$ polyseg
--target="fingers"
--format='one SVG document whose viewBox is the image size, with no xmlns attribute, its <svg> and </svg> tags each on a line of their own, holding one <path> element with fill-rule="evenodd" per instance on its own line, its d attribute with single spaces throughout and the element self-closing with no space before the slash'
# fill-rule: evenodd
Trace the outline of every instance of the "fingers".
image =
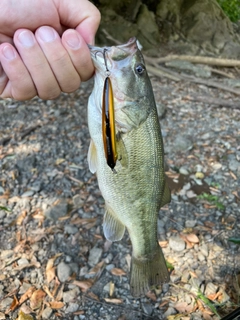
<svg viewBox="0 0 240 320">
<path fill-rule="evenodd" d="M 61 91 L 69 93 L 75 91 L 79 86 L 82 80 L 86 80 L 90 78 L 94 71 L 88 47 L 82 37 L 77 31 L 70 29 L 65 32 L 61 39 L 56 31 L 52 27 L 44 26 L 36 30 L 35 35 L 29 30 L 25 29 L 18 29 L 14 35 L 14 42 L 16 49 L 9 44 L 5 43 L 0 46 L 0 60 L 3 70 L 0 70 L 0 97 L 5 98 L 10 97 L 19 100 L 23 100 L 30 99 L 36 95 L 43 99 L 53 99 L 57 97 Z M 7 51 L 12 52 L 12 56 L 6 54 Z"/>
<path fill-rule="evenodd" d="M 10 44 L 2 44 L 0 47 L 0 61 L 2 67 L 0 71 L 0 98 L 13 98 L 19 100 L 31 99 L 33 97 L 37 94 L 34 84 L 28 71 L 22 61 L 21 58 L 15 48 Z"/>
</svg>

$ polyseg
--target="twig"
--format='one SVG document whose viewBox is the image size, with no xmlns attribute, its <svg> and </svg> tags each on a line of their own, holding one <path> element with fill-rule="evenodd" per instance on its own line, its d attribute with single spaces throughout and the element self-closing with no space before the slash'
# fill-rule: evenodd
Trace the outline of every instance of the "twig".
<svg viewBox="0 0 240 320">
<path fill-rule="evenodd" d="M 237 104 L 231 101 L 226 100 L 218 98 L 216 98 L 208 96 L 192 95 L 194 96 L 186 96 L 182 98 L 188 100 L 193 101 L 197 101 L 209 104 L 217 105 L 217 107 L 221 107 L 232 108 L 240 109 L 240 102 Z"/>
<path fill-rule="evenodd" d="M 199 56 L 179 55 L 169 55 L 164 57 L 158 58 L 153 58 L 153 61 L 159 63 L 163 63 L 169 61 L 175 60 L 188 61 L 194 63 L 204 64 L 211 65 L 229 67 L 240 67 L 240 60 L 228 59 L 212 58 L 214 57 Z"/>
<path fill-rule="evenodd" d="M 175 75 L 171 75 L 170 73 L 160 69 L 159 66 L 157 67 L 152 66 L 148 64 L 146 66 L 148 72 L 156 76 L 161 77 L 166 77 L 170 79 L 175 81 L 179 81 L 181 80 L 179 76 L 177 74 Z"/>
</svg>

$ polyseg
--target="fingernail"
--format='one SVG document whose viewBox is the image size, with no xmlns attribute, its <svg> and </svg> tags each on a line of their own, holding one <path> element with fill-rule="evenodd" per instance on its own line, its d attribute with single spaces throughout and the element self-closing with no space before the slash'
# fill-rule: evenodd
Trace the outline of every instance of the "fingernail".
<svg viewBox="0 0 240 320">
<path fill-rule="evenodd" d="M 11 46 L 7 45 L 3 47 L 2 52 L 5 58 L 9 60 L 13 60 L 16 56 L 15 50 L 11 47 Z"/>
<path fill-rule="evenodd" d="M 69 32 L 67 35 L 66 41 L 70 48 L 71 47 L 73 49 L 79 49 L 80 47 L 80 40 L 78 36 L 75 32 Z"/>
<path fill-rule="evenodd" d="M 29 31 L 23 31 L 19 33 L 18 38 L 22 45 L 24 45 L 26 47 L 32 47 L 34 45 L 35 41 L 33 34 Z"/>
<path fill-rule="evenodd" d="M 42 40 L 45 42 L 51 42 L 56 38 L 56 34 L 52 28 L 50 27 L 45 26 L 40 28 L 37 31 L 37 32 Z"/>
</svg>

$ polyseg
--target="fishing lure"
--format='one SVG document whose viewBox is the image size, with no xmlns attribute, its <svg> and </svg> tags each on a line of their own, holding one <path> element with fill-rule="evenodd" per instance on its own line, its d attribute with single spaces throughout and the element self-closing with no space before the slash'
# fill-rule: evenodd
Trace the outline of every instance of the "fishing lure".
<svg viewBox="0 0 240 320">
<path fill-rule="evenodd" d="M 117 156 L 116 140 L 115 123 L 114 104 L 113 93 L 111 81 L 109 75 L 109 71 L 107 65 L 106 56 L 106 51 L 104 51 L 103 54 L 107 74 L 106 78 L 104 82 L 103 92 L 102 107 L 102 133 L 104 149 L 106 160 L 109 167 L 114 171 L 114 167 L 115 167 L 118 155 Z"/>
</svg>

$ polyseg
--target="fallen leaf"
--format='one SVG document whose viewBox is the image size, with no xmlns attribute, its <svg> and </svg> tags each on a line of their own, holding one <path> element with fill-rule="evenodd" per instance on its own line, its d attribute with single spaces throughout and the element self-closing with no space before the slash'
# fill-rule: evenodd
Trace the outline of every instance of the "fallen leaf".
<svg viewBox="0 0 240 320">
<path fill-rule="evenodd" d="M 73 313 L 75 315 L 82 315 L 86 312 L 83 310 L 79 310 Z"/>
<path fill-rule="evenodd" d="M 193 305 L 186 303 L 188 302 L 182 301 L 180 301 L 174 304 L 174 308 L 180 312 L 181 313 L 189 313 L 193 311 Z"/>
<path fill-rule="evenodd" d="M 20 305 L 24 302 L 30 298 L 36 289 L 33 285 L 32 287 L 29 288 L 21 297 L 19 301 L 19 305 Z"/>
<path fill-rule="evenodd" d="M 112 297 L 115 289 L 115 285 L 111 280 L 109 287 L 109 296 Z"/>
<path fill-rule="evenodd" d="M 159 241 L 159 246 L 160 244 L 161 248 L 167 248 L 168 244 L 168 241 Z"/>
<path fill-rule="evenodd" d="M 9 308 L 6 312 L 6 314 L 8 314 L 13 311 L 19 306 L 19 302 L 16 296 L 14 294 L 13 300 Z"/>
<path fill-rule="evenodd" d="M 49 302 L 50 307 L 53 309 L 59 309 L 63 308 L 65 304 L 63 302 L 59 301 L 51 301 L 53 302 Z"/>
<path fill-rule="evenodd" d="M 83 292 L 87 291 L 88 289 L 92 287 L 93 283 L 93 281 L 89 279 L 90 280 L 85 280 L 81 281 L 75 280 L 71 283 L 73 283 L 73 285 L 75 285 L 81 288 Z"/>
<path fill-rule="evenodd" d="M 104 264 L 104 260 L 103 260 L 100 262 L 90 270 L 88 274 L 90 275 L 91 274 L 96 274 L 100 272 Z"/>
<path fill-rule="evenodd" d="M 17 225 L 22 225 L 22 224 L 24 220 L 27 215 L 27 211 L 25 210 L 17 217 L 16 222 Z"/>
<path fill-rule="evenodd" d="M 49 288 L 45 285 L 43 285 L 43 289 L 51 299 L 54 299 L 54 297 L 52 293 L 50 292 Z"/>
<path fill-rule="evenodd" d="M 46 267 L 46 271 L 47 281 L 49 283 L 54 279 L 55 275 L 55 271 L 56 267 L 54 267 L 55 260 L 63 254 L 61 253 L 57 253 L 55 256 L 48 260 Z"/>
<path fill-rule="evenodd" d="M 157 299 L 155 293 L 151 291 L 150 291 L 146 293 L 146 297 L 150 298 L 152 301 L 156 301 Z"/>
<path fill-rule="evenodd" d="M 193 233 L 189 234 L 187 234 L 185 235 L 187 240 L 192 243 L 199 243 L 199 238 Z"/>
<path fill-rule="evenodd" d="M 30 307 L 34 310 L 39 309 L 41 307 L 43 300 L 46 295 L 46 294 L 43 290 L 39 289 L 35 291 L 34 292 L 30 299 Z"/>
<path fill-rule="evenodd" d="M 126 275 L 126 272 L 119 268 L 112 268 L 110 271 L 112 275 L 121 276 Z"/>
<path fill-rule="evenodd" d="M 122 304 L 123 302 L 123 300 L 122 299 L 114 298 L 104 298 L 105 301 L 109 303 L 118 304 Z"/>
<path fill-rule="evenodd" d="M 92 292 L 90 292 L 86 295 L 89 295 L 87 296 L 95 300 L 99 301 L 99 297 L 95 294 Z"/>
</svg>

